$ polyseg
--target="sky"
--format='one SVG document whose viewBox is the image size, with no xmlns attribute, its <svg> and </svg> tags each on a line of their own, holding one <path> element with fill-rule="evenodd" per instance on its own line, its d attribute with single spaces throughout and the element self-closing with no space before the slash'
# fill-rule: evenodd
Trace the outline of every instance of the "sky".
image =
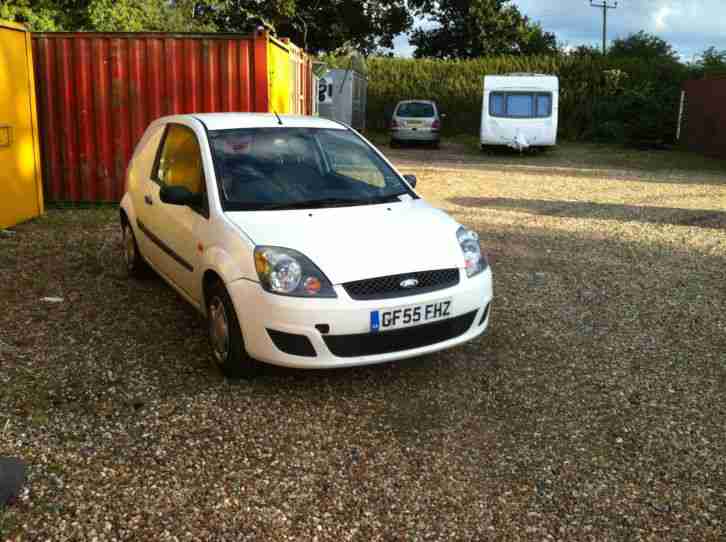
<svg viewBox="0 0 726 542">
<path fill-rule="evenodd" d="M 608 11 L 608 36 L 610 40 L 642 29 L 659 36 L 672 44 L 684 60 L 690 60 L 711 45 L 726 51 L 726 30 L 723 23 L 726 18 L 726 2 L 722 0 L 619 0 L 617 9 Z M 602 41 L 602 10 L 590 6 L 590 0 L 513 0 L 523 14 L 540 23 L 545 30 L 555 33 L 559 42 L 569 46 L 575 46 L 586 43 L 600 46 Z M 395 54 L 402 56 L 411 56 L 413 52 L 406 36 L 399 36 L 396 40 Z M 419 25 L 425 25 L 430 23 L 419 21 Z"/>
</svg>

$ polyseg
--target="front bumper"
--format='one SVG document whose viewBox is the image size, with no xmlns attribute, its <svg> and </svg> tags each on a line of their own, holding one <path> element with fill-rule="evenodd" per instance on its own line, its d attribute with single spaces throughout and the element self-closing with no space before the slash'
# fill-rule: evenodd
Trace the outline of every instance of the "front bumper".
<svg viewBox="0 0 726 542">
<path fill-rule="evenodd" d="M 307 299 L 278 296 L 264 291 L 258 283 L 245 280 L 237 281 L 227 286 L 239 317 L 247 351 L 256 360 L 287 367 L 316 369 L 347 367 L 389 362 L 423 355 L 453 347 L 478 337 L 487 329 L 491 312 L 489 307 L 493 297 L 491 269 L 487 270 L 470 280 L 463 275 L 459 284 L 450 288 L 424 294 L 392 299 L 357 301 L 350 298 L 342 286 L 335 286 L 338 299 Z M 400 330 L 370 334 L 370 311 L 432 303 L 445 299 L 451 299 L 451 318 Z M 287 337 L 293 346 L 301 341 L 308 345 L 306 355 L 293 355 L 280 349 L 280 336 Z M 422 340 L 412 340 L 413 334 L 426 338 Z M 270 330 L 279 343 L 272 341 Z"/>
</svg>

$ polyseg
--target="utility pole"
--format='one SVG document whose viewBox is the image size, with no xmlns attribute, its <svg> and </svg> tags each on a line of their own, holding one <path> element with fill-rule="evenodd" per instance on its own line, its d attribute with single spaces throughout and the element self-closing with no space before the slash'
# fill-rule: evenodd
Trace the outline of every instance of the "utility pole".
<svg viewBox="0 0 726 542">
<path fill-rule="evenodd" d="M 594 0 L 590 0 L 591 7 L 599 8 L 603 10 L 603 36 L 602 51 L 604 56 L 607 52 L 607 16 L 608 10 L 613 9 L 617 9 L 618 5 L 618 0 L 604 0 L 597 2 Z"/>
</svg>

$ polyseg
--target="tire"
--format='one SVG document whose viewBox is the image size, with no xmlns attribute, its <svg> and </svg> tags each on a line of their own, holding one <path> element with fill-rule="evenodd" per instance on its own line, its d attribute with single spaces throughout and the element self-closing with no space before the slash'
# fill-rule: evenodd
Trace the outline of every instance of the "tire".
<svg viewBox="0 0 726 542">
<path fill-rule="evenodd" d="M 126 271 L 129 277 L 134 278 L 144 278 L 148 273 L 148 267 L 144 259 L 139 250 L 132 227 L 127 220 L 122 220 L 122 242 L 123 254 Z"/>
<path fill-rule="evenodd" d="M 391 139 L 389 144 L 390 148 L 395 149 L 399 147 L 399 143 L 393 139 Z"/>
<path fill-rule="evenodd" d="M 439 141 L 432 142 L 431 147 L 431 148 L 436 150 L 440 149 L 440 141 Z"/>
<path fill-rule="evenodd" d="M 226 289 L 222 283 L 217 281 L 210 286 L 205 293 L 207 313 L 207 329 L 213 360 L 222 373 L 228 378 L 237 379 L 253 379 L 259 372 L 259 364 L 247 354 L 238 318 L 233 304 Z"/>
</svg>

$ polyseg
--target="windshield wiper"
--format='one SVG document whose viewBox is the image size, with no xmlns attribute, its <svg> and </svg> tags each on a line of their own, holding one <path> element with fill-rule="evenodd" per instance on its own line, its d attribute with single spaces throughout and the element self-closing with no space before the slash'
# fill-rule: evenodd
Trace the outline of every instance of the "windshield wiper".
<svg viewBox="0 0 726 542">
<path fill-rule="evenodd" d="M 341 198 L 324 198 L 320 199 L 283 203 L 263 204 L 253 204 L 245 205 L 245 210 L 261 211 L 270 210 L 281 210 L 310 209 L 336 207 L 356 206 L 367 205 L 372 202 L 369 200 L 357 200 Z"/>
<path fill-rule="evenodd" d="M 376 197 L 371 200 L 371 203 L 390 203 L 401 202 L 400 197 L 405 196 L 410 196 L 413 200 L 413 196 L 408 192 L 403 192 L 401 193 Z"/>
</svg>

